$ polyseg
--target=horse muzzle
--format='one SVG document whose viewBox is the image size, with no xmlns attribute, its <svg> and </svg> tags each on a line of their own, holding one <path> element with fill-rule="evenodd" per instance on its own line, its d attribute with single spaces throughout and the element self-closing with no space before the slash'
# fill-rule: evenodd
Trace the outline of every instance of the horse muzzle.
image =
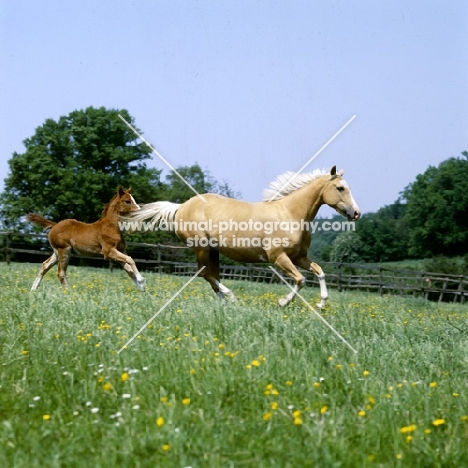
<svg viewBox="0 0 468 468">
<path fill-rule="evenodd" d="M 359 219 L 361 215 L 361 212 L 358 210 L 360 209 L 355 209 L 353 213 L 352 211 L 352 214 L 347 213 L 347 217 L 349 221 L 355 221 Z"/>
</svg>

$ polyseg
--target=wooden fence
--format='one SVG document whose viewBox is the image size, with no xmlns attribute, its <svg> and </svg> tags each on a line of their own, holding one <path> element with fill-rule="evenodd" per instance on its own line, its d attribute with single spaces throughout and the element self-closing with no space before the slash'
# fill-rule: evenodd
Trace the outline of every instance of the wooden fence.
<svg viewBox="0 0 468 468">
<path fill-rule="evenodd" d="M 468 276 L 444 274 L 384 267 L 379 265 L 320 262 L 326 274 L 327 286 L 341 290 L 356 290 L 386 294 L 404 295 L 439 301 L 465 303 L 468 298 Z M 197 264 L 166 258 L 174 256 L 174 251 L 182 252 L 189 249 L 181 246 L 127 242 L 128 251 L 140 268 L 174 275 L 193 276 L 197 270 Z M 29 261 L 33 258 L 50 256 L 52 252 L 45 240 L 47 236 L 43 234 L 22 234 L 7 232 L 0 232 L 0 255 L 8 264 L 16 257 L 20 256 L 22 261 Z M 258 282 L 278 283 L 282 280 L 269 268 L 256 265 L 220 265 L 222 279 L 243 280 Z M 43 245 L 25 245 L 15 239 L 34 238 L 42 239 Z M 318 287 L 318 281 L 314 275 L 306 273 L 306 283 Z M 141 249 L 145 249 L 144 255 L 141 254 Z M 112 262 L 108 264 L 112 269 Z"/>
</svg>

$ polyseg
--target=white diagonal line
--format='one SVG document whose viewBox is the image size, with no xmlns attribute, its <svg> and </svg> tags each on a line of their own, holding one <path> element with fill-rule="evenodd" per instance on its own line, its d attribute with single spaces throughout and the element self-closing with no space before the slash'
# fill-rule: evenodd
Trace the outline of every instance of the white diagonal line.
<svg viewBox="0 0 468 468">
<path fill-rule="evenodd" d="M 297 172 L 277 191 L 268 201 L 272 201 L 276 196 L 296 178 L 298 174 L 302 172 L 328 145 L 356 118 L 356 116 L 354 115 L 324 144 Z"/>
<path fill-rule="evenodd" d="M 140 328 L 133 336 L 118 352 L 118 354 L 130 344 L 148 325 L 172 302 L 190 283 L 194 280 L 205 267 L 206 266 L 202 266 L 190 280 L 186 283 L 171 297 L 169 301 L 160 308 L 157 313 Z"/>
<path fill-rule="evenodd" d="M 128 121 L 118 113 L 119 118 L 147 145 L 148 145 L 153 152 L 177 175 L 191 190 L 205 202 L 207 201 L 176 169 L 155 149 Z"/>
<path fill-rule="evenodd" d="M 303 297 L 302 295 L 297 292 L 295 294 L 318 316 L 322 322 L 332 330 L 355 354 L 358 351 L 352 347 L 340 333 L 321 316 Z M 294 292 L 294 290 L 288 282 L 270 265 L 269 267 L 287 286 Z"/>
</svg>

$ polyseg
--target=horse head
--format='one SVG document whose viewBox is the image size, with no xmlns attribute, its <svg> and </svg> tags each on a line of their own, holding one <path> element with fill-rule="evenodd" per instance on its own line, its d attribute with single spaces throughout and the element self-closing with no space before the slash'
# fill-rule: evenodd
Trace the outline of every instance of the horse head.
<svg viewBox="0 0 468 468">
<path fill-rule="evenodd" d="M 117 193 L 115 197 L 116 209 L 120 214 L 129 213 L 139 210 L 140 208 L 131 194 L 131 187 L 126 190 L 121 186 L 119 186 Z"/>
<path fill-rule="evenodd" d="M 339 213 L 351 221 L 355 221 L 360 218 L 361 213 L 358 206 L 353 197 L 349 186 L 342 176 L 343 176 L 344 170 L 336 171 L 336 166 L 332 166 L 330 173 L 330 178 L 328 182 L 325 186 L 322 193 L 324 203 L 335 209 Z"/>
</svg>

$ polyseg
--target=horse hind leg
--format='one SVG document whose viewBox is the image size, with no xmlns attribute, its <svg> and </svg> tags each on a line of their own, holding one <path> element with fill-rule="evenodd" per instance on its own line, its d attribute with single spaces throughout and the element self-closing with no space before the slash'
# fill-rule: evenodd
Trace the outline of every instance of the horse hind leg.
<svg viewBox="0 0 468 468">
<path fill-rule="evenodd" d="M 216 249 L 211 249 L 209 253 L 209 273 L 211 273 L 211 277 L 214 278 L 214 283 L 218 290 L 217 294 L 220 300 L 236 301 L 236 298 L 232 291 L 220 282 L 220 270 L 219 253 Z"/>
<path fill-rule="evenodd" d="M 221 284 L 219 270 L 219 252 L 214 249 L 201 249 L 195 251 L 199 270 L 204 267 L 200 274 L 200 276 L 208 282 L 220 300 L 230 299 L 231 300 L 235 300 L 233 293 L 225 286 Z"/>
<path fill-rule="evenodd" d="M 42 267 L 31 288 L 31 291 L 35 291 L 37 289 L 41 282 L 44 276 L 52 267 L 58 263 L 58 259 L 56 251 L 54 250 L 52 255 L 46 260 L 42 263 Z"/>
<path fill-rule="evenodd" d="M 217 285 L 218 289 L 217 296 L 222 300 L 227 300 L 233 302 L 237 300 L 234 294 L 230 289 L 223 285 L 220 281 L 216 280 L 215 281 L 216 286 Z"/>
<path fill-rule="evenodd" d="M 66 276 L 66 272 L 71 256 L 71 247 L 66 247 L 68 248 L 58 250 L 58 271 L 57 275 L 61 283 L 64 288 L 68 288 L 68 284 Z"/>
</svg>

